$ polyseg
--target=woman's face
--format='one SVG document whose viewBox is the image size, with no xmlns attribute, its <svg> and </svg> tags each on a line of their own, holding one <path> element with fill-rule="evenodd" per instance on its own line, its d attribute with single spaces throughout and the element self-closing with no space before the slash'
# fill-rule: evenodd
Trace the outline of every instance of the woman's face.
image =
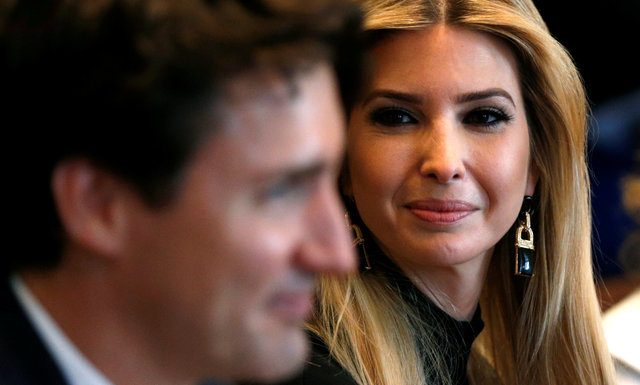
<svg viewBox="0 0 640 385">
<path fill-rule="evenodd" d="M 533 194 L 537 177 L 531 168 L 527 119 L 520 88 L 516 60 L 508 46 L 489 34 L 453 27 L 439 25 L 416 31 L 399 32 L 376 45 L 373 50 L 373 71 L 362 97 L 351 114 L 348 136 L 348 161 L 350 181 L 346 187 L 347 193 L 352 194 L 362 218 L 385 250 L 399 265 L 449 267 L 487 256 L 516 220 L 524 196 Z"/>
</svg>

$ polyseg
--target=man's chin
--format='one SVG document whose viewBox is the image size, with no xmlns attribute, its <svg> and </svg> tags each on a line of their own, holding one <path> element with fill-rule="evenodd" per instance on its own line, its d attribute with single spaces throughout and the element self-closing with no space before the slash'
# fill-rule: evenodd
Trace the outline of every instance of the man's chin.
<svg viewBox="0 0 640 385">
<path fill-rule="evenodd" d="M 254 369 L 244 367 L 245 375 L 248 373 L 253 373 L 250 380 L 265 382 L 271 382 L 280 381 L 293 376 L 301 370 L 309 354 L 310 348 L 308 339 L 304 331 L 299 327 L 287 332 L 286 339 L 284 335 L 277 339 L 269 338 L 270 342 L 275 345 L 271 348 L 267 348 L 263 350 L 262 357 L 257 358 Z"/>
</svg>

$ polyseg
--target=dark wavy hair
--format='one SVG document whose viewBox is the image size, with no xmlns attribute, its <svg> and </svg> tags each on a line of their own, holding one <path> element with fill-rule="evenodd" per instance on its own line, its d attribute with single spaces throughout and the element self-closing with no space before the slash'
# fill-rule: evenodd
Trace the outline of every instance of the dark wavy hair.
<svg viewBox="0 0 640 385">
<path fill-rule="evenodd" d="M 65 158 L 82 156 L 131 183 L 151 206 L 160 206 L 170 201 L 179 185 L 181 171 L 203 137 L 216 129 L 196 124 L 198 106 L 210 105 L 221 98 L 220 85 L 231 76 L 262 69 L 276 70 L 287 79 L 317 62 L 333 62 L 340 80 L 343 99 L 347 102 L 356 88 L 360 65 L 359 43 L 360 11 L 355 5 L 339 0 L 280 1 L 274 0 L 179 0 L 0 0 L 0 106 L 5 154 L 5 201 L 9 209 L 4 255 L 0 263 L 0 269 L 6 272 L 29 266 L 54 266 L 60 258 L 63 235 L 53 202 L 50 186 L 51 174 L 56 164 Z"/>
</svg>

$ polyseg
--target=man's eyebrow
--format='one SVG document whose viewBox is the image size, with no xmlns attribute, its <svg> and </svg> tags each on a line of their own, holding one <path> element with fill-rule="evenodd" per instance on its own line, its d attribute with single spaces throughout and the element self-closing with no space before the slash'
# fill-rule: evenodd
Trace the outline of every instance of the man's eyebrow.
<svg viewBox="0 0 640 385">
<path fill-rule="evenodd" d="M 294 183 L 301 182 L 310 179 L 312 179 L 324 173 L 332 168 L 330 162 L 319 160 L 314 160 L 307 163 L 303 163 L 299 165 L 293 165 L 280 168 L 276 168 L 262 175 L 261 180 L 268 181 L 279 180 Z"/>
<path fill-rule="evenodd" d="M 515 107 L 515 103 L 512 97 L 508 92 L 501 88 L 492 88 L 490 89 L 462 94 L 456 97 L 456 102 L 463 103 L 495 97 L 500 97 L 506 99 Z"/>
<path fill-rule="evenodd" d="M 284 170 L 283 175 L 287 178 L 291 180 L 302 180 L 314 177 L 321 174 L 330 168 L 328 163 L 324 161 L 313 161 L 313 162 Z"/>
</svg>

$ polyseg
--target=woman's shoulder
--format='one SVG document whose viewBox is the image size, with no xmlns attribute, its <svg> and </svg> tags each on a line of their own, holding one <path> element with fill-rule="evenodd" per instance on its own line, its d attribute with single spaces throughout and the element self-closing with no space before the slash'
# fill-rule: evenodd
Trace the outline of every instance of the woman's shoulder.
<svg viewBox="0 0 640 385">
<path fill-rule="evenodd" d="M 287 381 L 279 385 L 358 385 L 348 372 L 344 369 L 331 357 L 326 346 L 321 340 L 311 337 L 312 347 L 312 352 L 310 357 L 303 369 L 297 376 Z"/>
</svg>

